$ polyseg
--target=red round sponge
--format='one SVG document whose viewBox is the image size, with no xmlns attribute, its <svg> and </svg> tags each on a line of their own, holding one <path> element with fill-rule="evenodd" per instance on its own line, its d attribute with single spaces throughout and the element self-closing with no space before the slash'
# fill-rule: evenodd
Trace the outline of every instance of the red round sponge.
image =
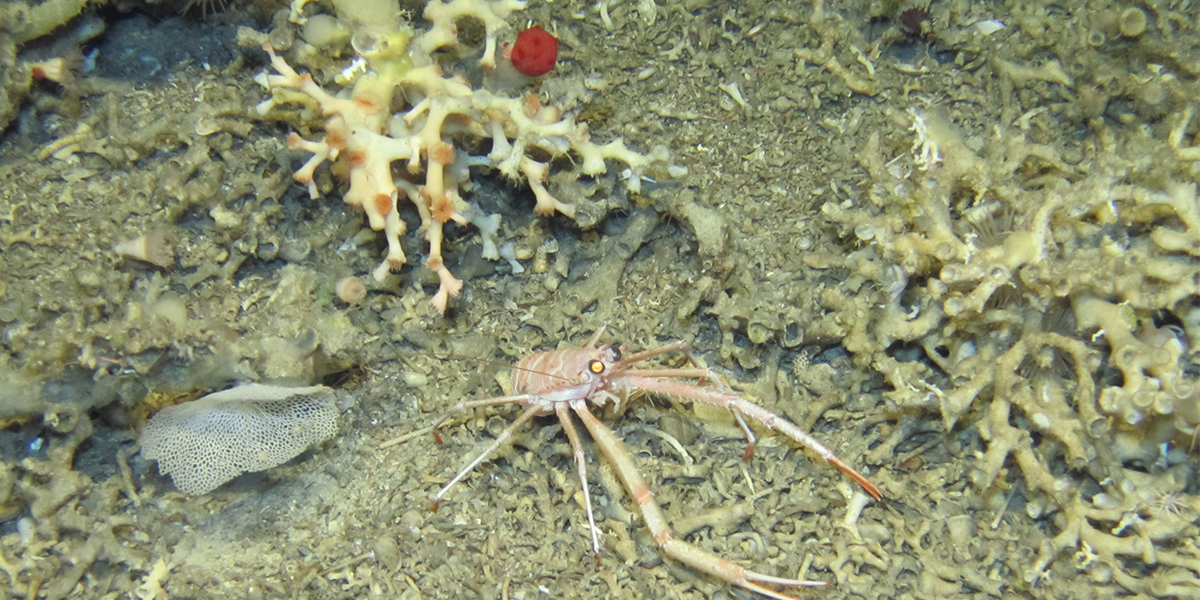
<svg viewBox="0 0 1200 600">
<path fill-rule="evenodd" d="M 557 60 L 558 46 L 558 40 L 552 35 L 539 26 L 535 26 L 519 33 L 515 42 L 511 48 L 511 62 L 518 72 L 529 77 L 536 77 L 544 74 L 553 69 Z"/>
</svg>

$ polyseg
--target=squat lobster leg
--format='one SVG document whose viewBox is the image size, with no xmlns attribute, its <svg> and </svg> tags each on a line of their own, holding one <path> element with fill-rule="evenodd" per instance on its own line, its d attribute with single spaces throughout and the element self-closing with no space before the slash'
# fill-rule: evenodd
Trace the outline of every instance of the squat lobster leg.
<svg viewBox="0 0 1200 600">
<path fill-rule="evenodd" d="M 750 401 L 728 391 L 715 373 L 708 369 L 699 367 L 697 362 L 691 355 L 686 342 L 680 340 L 660 347 L 644 350 L 622 358 L 614 367 L 614 372 L 621 372 L 620 378 L 627 388 L 658 393 L 668 396 L 705 403 L 726 408 L 731 411 L 747 438 L 748 443 L 742 460 L 750 460 L 757 443 L 756 437 L 743 418 L 744 413 L 769 429 L 781 432 L 814 452 L 857 482 L 875 499 L 882 499 L 882 494 L 868 479 L 843 462 L 831 451 L 793 423 Z M 677 350 L 686 352 L 694 368 L 675 368 L 631 369 L 627 365 L 661 354 Z M 717 387 L 716 391 L 671 380 L 680 378 L 696 378 L 713 381 Z"/>
<path fill-rule="evenodd" d="M 566 405 L 560 404 L 556 406 L 556 412 L 570 443 L 577 469 L 585 502 L 586 511 L 593 544 L 593 550 L 598 566 L 600 558 L 599 532 L 596 526 L 587 479 L 586 461 L 580 437 L 571 418 Z"/>
<path fill-rule="evenodd" d="M 433 510 L 436 511 L 442 498 L 459 482 L 476 467 L 487 459 L 506 442 L 510 439 L 515 430 L 538 414 L 538 406 L 530 405 L 516 420 L 503 430 L 489 446 L 455 475 L 453 479 L 444 486 L 435 496 L 433 500 Z M 486 407 L 491 404 L 479 404 Z M 436 426 L 433 431 L 436 433 Z"/>
<path fill-rule="evenodd" d="M 573 420 L 578 415 L 633 500 L 662 552 L 672 559 L 750 591 L 778 600 L 795 600 L 790 596 L 769 588 L 765 585 L 788 587 L 827 585 L 821 582 L 774 577 L 751 571 L 673 536 L 660 506 L 634 465 L 630 453 L 609 427 L 601 423 L 589 408 L 618 404 L 641 393 L 653 393 L 726 408 L 734 414 L 748 441 L 743 460 L 751 458 L 757 438 L 744 417 L 749 417 L 771 430 L 778 431 L 813 452 L 857 482 L 872 498 L 881 499 L 880 489 L 792 422 L 728 390 L 715 372 L 701 366 L 682 340 L 623 356 L 620 349 L 610 344 L 597 345 L 602 328 L 582 347 L 569 347 L 530 355 L 519 361 L 513 370 L 512 395 L 480 400 L 459 402 L 433 425 L 433 434 L 452 414 L 470 409 L 509 404 L 524 404 L 524 412 L 435 494 L 434 509 L 455 485 L 509 441 L 517 429 L 537 416 L 555 414 L 567 436 L 580 477 L 595 556 L 599 559 L 600 543 L 588 486 L 583 445 Z M 657 367 L 634 369 L 632 364 L 674 351 L 686 352 L 692 366 L 681 368 Z"/>
<path fill-rule="evenodd" d="M 761 582 L 793 587 L 819 587 L 827 585 L 823 582 L 786 579 L 769 576 L 746 569 L 673 536 L 662 511 L 633 462 L 629 452 L 613 431 L 602 423 L 583 405 L 573 407 L 605 457 L 609 460 L 622 483 L 639 510 L 658 547 L 672 559 L 735 585 L 765 596 L 779 600 L 796 600 L 791 597 L 754 583 Z"/>
</svg>

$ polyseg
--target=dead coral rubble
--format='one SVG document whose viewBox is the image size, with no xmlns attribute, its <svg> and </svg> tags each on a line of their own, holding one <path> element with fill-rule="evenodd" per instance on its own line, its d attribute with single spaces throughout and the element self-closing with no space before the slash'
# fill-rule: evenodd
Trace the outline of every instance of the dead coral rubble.
<svg viewBox="0 0 1200 600">
<path fill-rule="evenodd" d="M 857 156 L 872 180 L 862 202 L 826 203 L 823 214 L 864 245 L 843 263 L 878 286 L 879 293 L 857 299 L 829 293 L 825 299 L 846 325 L 845 345 L 860 364 L 881 374 L 893 389 L 884 393 L 895 411 L 937 411 L 947 431 L 975 427 L 985 447 L 975 464 L 972 480 L 986 496 L 1007 493 L 1011 466 L 1023 476 L 1026 513 L 1035 518 L 1061 513 L 1048 540 L 1023 575 L 1027 584 L 1046 584 L 1052 563 L 1075 551 L 1074 567 L 1094 582 L 1116 590 L 1172 596 L 1200 585 L 1200 554 L 1193 545 L 1200 498 L 1185 492 L 1187 453 L 1200 426 L 1195 377 L 1188 350 L 1200 335 L 1200 313 L 1192 299 L 1200 290 L 1200 217 L 1196 185 L 1180 178 L 1196 166 L 1168 140 L 1138 140 L 1165 165 L 1156 184 L 1135 176 L 1141 160 L 1131 149 L 1088 152 L 1077 164 L 1067 164 L 1054 146 L 1032 142 L 1023 131 L 996 126 L 984 151 L 975 152 L 947 112 L 935 108 L 910 111 L 915 139 L 908 168 L 885 155 L 877 133 Z M 899 361 L 890 350 L 896 341 L 924 348 L 924 361 Z"/>
</svg>

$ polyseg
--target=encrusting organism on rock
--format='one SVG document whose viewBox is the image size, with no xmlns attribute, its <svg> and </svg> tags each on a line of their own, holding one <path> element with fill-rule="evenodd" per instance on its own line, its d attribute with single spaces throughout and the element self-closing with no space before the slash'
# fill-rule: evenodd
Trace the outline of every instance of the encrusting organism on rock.
<svg viewBox="0 0 1200 600">
<path fill-rule="evenodd" d="M 158 461 L 160 472 L 171 477 L 177 487 L 185 493 L 196 495 L 207 493 L 245 472 L 256 472 L 272 468 L 294 458 L 309 447 L 332 438 L 337 432 L 337 412 L 332 389 L 322 386 L 295 388 L 251 384 L 219 392 L 161 410 L 148 421 L 140 439 L 141 453 L 144 458 Z"/>
<path fill-rule="evenodd" d="M 397 212 L 397 202 L 406 198 L 415 205 L 421 220 L 420 231 L 430 246 L 426 266 L 438 274 L 440 286 L 430 302 L 441 313 L 463 285 L 444 264 L 442 242 L 446 222 L 471 223 L 494 236 L 493 219 L 463 198 L 461 192 L 470 188 L 470 166 L 492 167 L 510 179 L 527 181 L 536 198 L 535 212 L 544 216 L 558 212 L 574 218 L 575 207 L 554 197 L 546 187 L 552 159 L 572 152 L 585 176 L 607 173 L 606 158 L 621 162 L 629 167 L 622 172 L 629 190 L 637 192 L 644 172 L 653 161 L 666 162 L 665 149 L 647 156 L 627 149 L 620 139 L 599 146 L 591 141 L 587 126 L 566 116 L 556 107 L 543 105 L 535 94 L 511 98 L 502 92 L 476 88 L 462 75 L 446 74 L 430 53 L 458 43 L 455 19 L 469 16 L 484 22 L 487 34 L 484 51 L 476 64 L 485 69 L 496 68 L 496 35 L 508 26 L 504 19 L 526 3 L 518 0 L 457 0 L 430 2 L 423 13 L 432 26 L 418 34 L 389 14 L 381 16 L 373 28 L 361 28 L 350 42 L 360 56 L 338 78 L 350 81 L 344 90 L 334 93 L 315 82 L 311 74 L 298 72 L 269 45 L 265 47 L 275 74 L 264 73 L 256 79 L 271 91 L 272 97 L 257 108 L 265 116 L 282 104 L 298 104 L 325 129 L 320 140 L 306 140 L 296 133 L 288 137 L 289 148 L 309 151 L 313 155 L 293 176 L 308 188 L 312 197 L 320 196 L 313 175 L 324 161 L 338 161 L 350 182 L 342 200 L 365 211 L 371 229 L 383 231 L 388 243 L 386 258 L 372 273 L 379 281 L 408 261 L 398 239 L 407 229 Z M 490 140 L 491 148 L 487 155 L 474 155 L 455 145 L 455 135 Z M 404 161 L 406 174 L 393 172 L 393 162 Z M 547 50 L 550 42 L 540 37 L 539 50 Z M 539 61 L 544 63 L 550 52 L 538 52 Z M 498 252 L 485 252 L 485 258 L 498 259 Z"/>
</svg>

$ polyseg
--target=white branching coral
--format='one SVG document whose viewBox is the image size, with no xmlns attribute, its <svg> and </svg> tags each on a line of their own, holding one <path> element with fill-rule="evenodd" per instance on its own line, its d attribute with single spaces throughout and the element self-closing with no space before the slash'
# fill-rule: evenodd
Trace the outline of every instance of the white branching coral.
<svg viewBox="0 0 1200 600">
<path fill-rule="evenodd" d="M 505 18 L 526 4 L 518 0 L 434 0 L 423 12 L 431 27 L 418 35 L 401 25 L 387 32 L 364 29 L 355 34 L 353 45 L 365 67 L 342 72 L 354 80 L 337 94 L 326 90 L 307 73 L 299 73 L 267 45 L 274 74 L 263 73 L 258 79 L 273 95 L 257 107 L 264 116 L 281 104 L 298 103 L 323 121 L 324 137 L 310 141 L 292 133 L 288 147 L 310 151 L 313 155 L 295 174 L 295 180 L 307 186 L 312 197 L 319 196 L 313 173 L 325 161 L 340 161 L 348 172 L 349 186 L 343 196 L 345 202 L 363 210 L 372 229 L 384 232 L 389 247 L 385 259 L 372 273 L 379 281 L 408 261 L 398 241 L 406 227 L 397 214 L 397 201 L 406 198 L 415 205 L 421 219 L 420 231 L 431 246 L 425 265 L 439 275 L 440 287 L 430 302 L 441 313 L 463 285 L 446 267 L 442 253 L 443 225 L 449 221 L 476 224 L 482 230 L 495 232 L 494 219 L 462 199 L 461 191 L 470 187 L 470 166 L 493 167 L 509 178 L 526 181 L 536 196 L 536 213 L 575 216 L 575 206 L 557 200 L 546 187 L 552 159 L 573 152 L 586 176 L 607 173 L 607 158 L 624 163 L 627 186 L 636 192 L 645 169 L 665 152 L 647 156 L 631 151 L 619 139 L 602 146 L 591 142 L 587 126 L 540 102 L 533 93 L 515 97 L 474 86 L 462 75 L 447 75 L 431 58 L 432 51 L 459 44 L 454 20 L 467 16 L 483 22 L 487 34 L 479 66 L 494 68 L 497 35 L 508 26 Z M 491 140 L 490 153 L 478 157 L 455 145 L 456 136 Z M 495 240 L 485 240 L 487 258 L 498 259 Z M 392 170 L 395 161 L 406 163 L 403 174 Z M 532 149 L 549 160 L 530 157 Z"/>
</svg>

